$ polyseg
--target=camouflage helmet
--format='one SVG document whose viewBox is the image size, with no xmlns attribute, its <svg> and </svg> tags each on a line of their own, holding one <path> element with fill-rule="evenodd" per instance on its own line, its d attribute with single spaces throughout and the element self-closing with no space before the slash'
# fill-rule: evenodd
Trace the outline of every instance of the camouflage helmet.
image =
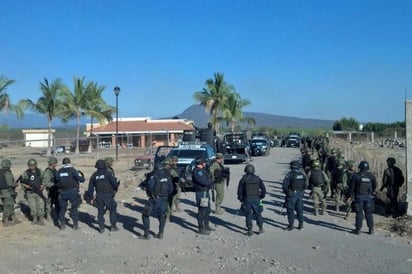
<svg viewBox="0 0 412 274">
<path fill-rule="evenodd" d="M 346 164 L 347 168 L 349 168 L 354 167 L 355 163 L 353 160 L 349 160 L 349 162 L 348 160 Z"/>
<path fill-rule="evenodd" d="M 387 158 L 387 164 L 392 166 L 396 164 L 396 162 L 395 158 L 391 157 Z"/>
<path fill-rule="evenodd" d="M 167 158 L 162 162 L 162 166 L 165 167 L 169 166 L 170 168 L 171 164 L 171 159 Z"/>
<path fill-rule="evenodd" d="M 174 155 L 170 157 L 170 160 L 173 161 L 178 162 L 178 157 L 175 155 Z"/>
<path fill-rule="evenodd" d="M 112 165 L 114 160 L 113 159 L 112 157 L 108 157 L 104 158 L 105 163 L 110 166 Z"/>
<path fill-rule="evenodd" d="M 3 159 L 1 163 L 1 166 L 4 168 L 10 168 L 11 166 L 11 161 L 8 159 Z"/>
<path fill-rule="evenodd" d="M 58 162 L 57 158 L 55 157 L 49 157 L 48 162 L 48 164 L 57 164 Z"/>
<path fill-rule="evenodd" d="M 315 168 L 316 167 L 320 167 L 320 162 L 317 160 L 313 160 L 311 164 L 311 167 Z"/>
<path fill-rule="evenodd" d="M 255 167 L 251 164 L 247 164 L 244 169 L 245 174 L 246 173 L 249 173 L 254 174 L 255 172 Z"/>
<path fill-rule="evenodd" d="M 339 158 L 337 162 L 337 165 L 340 166 L 345 166 L 345 160 L 343 158 Z"/>
<path fill-rule="evenodd" d="M 27 166 L 37 166 L 37 161 L 35 159 L 32 159 L 28 160 Z"/>
<path fill-rule="evenodd" d="M 365 171 L 369 170 L 369 163 L 366 161 L 361 161 L 358 167 L 360 171 Z"/>
</svg>

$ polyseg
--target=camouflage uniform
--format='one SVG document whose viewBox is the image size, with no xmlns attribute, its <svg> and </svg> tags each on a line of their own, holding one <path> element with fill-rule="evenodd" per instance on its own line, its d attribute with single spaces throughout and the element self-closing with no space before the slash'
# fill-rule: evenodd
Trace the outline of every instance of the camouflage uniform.
<svg viewBox="0 0 412 274">
<path fill-rule="evenodd" d="M 14 223 L 20 222 L 15 218 L 14 207 L 16 194 L 15 189 L 17 185 L 14 180 L 14 177 L 10 169 L 11 165 L 11 161 L 8 159 L 4 159 L 1 163 L 2 169 L 0 169 L 0 198 L 3 204 L 3 216 L 2 221 L 4 226 L 12 225 L 14 220 Z"/>
<path fill-rule="evenodd" d="M 57 189 L 55 185 L 56 181 L 56 168 L 58 160 L 54 157 L 49 157 L 48 162 L 49 166 L 43 171 L 42 178 L 42 182 L 43 184 L 46 188 L 48 192 L 45 211 L 47 211 L 45 215 L 47 220 L 49 221 L 52 219 L 51 214 L 53 206 L 57 214 L 58 212 L 58 194 Z"/>
<path fill-rule="evenodd" d="M 173 189 L 172 193 L 168 196 L 168 205 L 166 214 L 166 218 L 169 222 L 173 211 L 173 205 L 175 205 L 176 211 L 180 211 L 180 208 L 178 204 L 180 203 L 180 194 L 179 189 L 180 189 L 179 184 L 180 177 L 175 168 L 172 167 L 173 163 L 172 164 L 173 160 L 171 159 L 165 159 L 162 164 L 165 169 L 169 172 L 172 178 Z M 178 197 L 175 196 L 179 195 Z"/>
<path fill-rule="evenodd" d="M 332 170 L 331 178 L 333 182 L 333 186 L 334 184 L 336 186 L 335 199 L 336 212 L 339 212 L 339 207 L 344 204 L 344 195 L 348 188 L 348 179 L 347 174 L 344 168 L 345 161 L 344 163 L 344 161 L 341 157 L 338 161 L 337 167 L 333 172 Z"/>
<path fill-rule="evenodd" d="M 351 160 L 347 162 L 346 170 L 345 171 L 347 179 L 348 185 L 349 188 L 349 182 L 350 184 L 352 176 L 356 171 L 356 167 L 354 166 L 355 162 Z M 348 188 L 345 192 L 346 199 L 345 203 L 347 208 L 346 209 L 346 214 L 345 218 L 346 220 L 349 216 L 350 218 L 350 213 L 352 210 L 352 203 L 349 199 L 349 195 Z"/>
<path fill-rule="evenodd" d="M 113 161 L 114 161 L 112 157 L 106 157 L 104 160 L 108 171 L 112 173 L 113 176 L 115 176 L 115 174 L 114 170 L 112 166 L 113 166 Z"/>
<path fill-rule="evenodd" d="M 224 191 L 225 181 L 223 175 L 224 166 L 223 165 L 223 154 L 221 153 L 217 153 L 216 155 L 216 159 L 213 163 L 210 169 L 210 176 L 211 174 L 213 181 L 214 179 L 214 187 L 216 192 L 215 207 L 215 214 L 219 215 L 223 214 L 223 210 L 221 209 L 221 205 L 224 198 Z"/>
<path fill-rule="evenodd" d="M 318 211 L 319 203 L 323 204 L 322 205 L 322 214 L 327 214 L 326 209 L 327 208 L 325 196 L 329 188 L 329 179 L 325 172 L 320 169 L 320 165 L 319 161 L 315 161 L 312 163 L 312 167 L 307 176 L 309 181 L 309 187 L 311 190 L 311 195 L 313 199 L 314 215 L 318 215 Z"/>
<path fill-rule="evenodd" d="M 179 178 L 177 182 L 174 182 L 175 191 L 176 193 L 173 197 L 172 201 L 172 205 L 174 204 L 177 212 L 181 212 L 180 204 L 181 200 L 181 188 L 180 184 L 183 183 L 184 179 L 180 177 L 177 171 L 177 164 L 178 160 L 177 156 L 173 156 L 170 158 L 171 174 L 173 178 Z"/>
<path fill-rule="evenodd" d="M 41 196 L 33 191 L 33 187 L 30 185 L 36 186 L 40 193 L 43 191 L 44 187 L 41 180 L 42 176 L 42 172 L 37 166 L 37 161 L 34 159 L 30 159 L 28 162 L 28 169 L 22 173 L 21 185 L 25 191 L 26 198 L 29 205 L 30 210 L 32 218 L 32 224 L 37 224 L 44 225 L 45 202 Z"/>
</svg>

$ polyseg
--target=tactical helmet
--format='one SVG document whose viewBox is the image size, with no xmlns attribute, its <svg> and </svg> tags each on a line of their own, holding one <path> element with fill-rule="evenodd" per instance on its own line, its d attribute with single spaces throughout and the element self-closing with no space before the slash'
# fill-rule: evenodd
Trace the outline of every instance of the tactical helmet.
<svg viewBox="0 0 412 274">
<path fill-rule="evenodd" d="M 65 164 L 70 164 L 71 162 L 70 158 L 66 158 L 68 157 L 64 158 L 63 158 L 62 162 L 63 166 Z"/>
<path fill-rule="evenodd" d="M 358 167 L 360 171 L 365 171 L 369 170 L 369 163 L 366 161 L 361 161 Z"/>
<path fill-rule="evenodd" d="M 195 160 L 195 164 L 197 165 L 201 165 L 205 163 L 205 159 L 202 157 L 197 158 Z"/>
<path fill-rule="evenodd" d="M 333 150 L 332 148 L 330 152 L 332 153 L 330 154 L 335 154 L 336 152 L 337 151 L 333 148 Z"/>
<path fill-rule="evenodd" d="M 391 157 L 387 158 L 387 164 L 392 166 L 396 164 L 396 162 L 395 158 Z"/>
<path fill-rule="evenodd" d="M 338 166 L 345 166 L 345 160 L 343 158 L 339 158 L 337 162 Z"/>
<path fill-rule="evenodd" d="M 171 166 L 171 159 L 167 158 L 162 162 L 162 166 L 164 167 L 169 166 Z"/>
<path fill-rule="evenodd" d="M 8 159 L 3 159 L 1 163 L 1 166 L 4 168 L 10 168 L 11 166 L 11 161 Z"/>
<path fill-rule="evenodd" d="M 111 166 L 113 163 L 113 158 L 111 157 L 107 157 L 105 158 L 104 159 L 105 163 Z"/>
<path fill-rule="evenodd" d="M 55 157 L 49 157 L 48 162 L 48 164 L 57 164 L 58 162 L 57 158 Z"/>
<path fill-rule="evenodd" d="M 320 167 L 320 162 L 317 160 L 313 160 L 311 164 L 311 167 L 314 167 L 312 168 L 316 167 Z"/>
<path fill-rule="evenodd" d="M 247 173 L 251 173 L 251 174 L 255 173 L 255 167 L 251 164 L 247 164 L 244 169 L 244 172 Z"/>
<path fill-rule="evenodd" d="M 216 155 L 216 159 L 223 159 L 224 157 L 225 156 L 221 153 L 217 153 Z"/>
<path fill-rule="evenodd" d="M 101 159 L 100 159 L 98 160 L 97 160 L 95 164 L 95 168 L 100 169 L 105 169 L 106 167 L 106 161 Z"/>
<path fill-rule="evenodd" d="M 37 166 L 37 161 L 34 159 L 30 159 L 27 164 L 27 166 Z"/>
<path fill-rule="evenodd" d="M 293 169 L 299 169 L 300 167 L 300 162 L 295 160 L 293 161 L 291 161 L 290 164 L 290 168 Z"/>
</svg>

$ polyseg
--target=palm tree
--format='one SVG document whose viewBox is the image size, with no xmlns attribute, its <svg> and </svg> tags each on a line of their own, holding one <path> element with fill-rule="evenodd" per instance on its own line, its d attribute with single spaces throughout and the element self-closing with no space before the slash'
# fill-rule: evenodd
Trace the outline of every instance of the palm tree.
<svg viewBox="0 0 412 274">
<path fill-rule="evenodd" d="M 218 118 L 218 120 L 222 120 L 226 122 L 227 125 L 230 125 L 232 133 L 235 128 L 236 122 L 245 122 L 254 126 L 256 123 L 254 119 L 250 117 L 244 117 L 242 110 L 243 107 L 250 105 L 250 101 L 247 99 L 242 99 L 238 93 L 234 92 L 228 96 L 227 100 L 223 103 L 222 117 Z"/>
<path fill-rule="evenodd" d="M 59 115 L 59 111 L 61 108 L 62 102 L 61 102 L 63 91 L 66 88 L 60 79 L 55 79 L 50 85 L 47 78 L 44 78 L 44 83 L 40 82 L 40 89 L 43 95 L 35 102 L 29 99 L 24 99 L 20 100 L 19 105 L 24 109 L 29 109 L 38 113 L 43 114 L 47 116 L 48 126 L 48 144 L 47 155 L 49 156 L 51 153 L 51 135 L 52 121 L 55 117 Z"/>
<path fill-rule="evenodd" d="M 235 91 L 234 87 L 224 81 L 224 75 L 221 73 L 214 73 L 214 79 L 210 79 L 206 80 L 205 85 L 206 86 L 202 91 L 198 91 L 193 94 L 193 98 L 197 101 L 199 101 L 201 105 L 205 106 L 206 110 L 210 112 L 212 125 L 215 131 L 218 131 L 218 115 L 219 111 L 221 111 L 223 106 L 229 95 Z"/>
<path fill-rule="evenodd" d="M 23 119 L 24 115 L 23 111 L 19 105 L 14 105 L 10 103 L 10 97 L 8 93 L 6 91 L 7 87 L 15 82 L 14 80 L 10 80 L 5 77 L 0 77 L 0 111 L 1 111 L 5 110 L 6 114 L 7 114 L 9 110 L 15 112 L 18 119 Z"/>
</svg>

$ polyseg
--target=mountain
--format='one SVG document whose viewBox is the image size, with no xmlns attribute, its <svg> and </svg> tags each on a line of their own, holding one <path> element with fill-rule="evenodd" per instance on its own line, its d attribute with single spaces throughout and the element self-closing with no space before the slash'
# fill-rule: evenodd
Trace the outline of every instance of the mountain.
<svg viewBox="0 0 412 274">
<path fill-rule="evenodd" d="M 332 128 L 334 121 L 330 120 L 310 119 L 293 117 L 276 115 L 254 112 L 243 112 L 244 117 L 250 117 L 255 119 L 256 123 L 255 127 L 284 128 Z M 174 117 L 183 118 L 195 121 L 195 125 L 199 127 L 206 127 L 208 122 L 210 118 L 210 114 L 205 111 L 205 107 L 201 105 L 193 105 Z"/>
</svg>

